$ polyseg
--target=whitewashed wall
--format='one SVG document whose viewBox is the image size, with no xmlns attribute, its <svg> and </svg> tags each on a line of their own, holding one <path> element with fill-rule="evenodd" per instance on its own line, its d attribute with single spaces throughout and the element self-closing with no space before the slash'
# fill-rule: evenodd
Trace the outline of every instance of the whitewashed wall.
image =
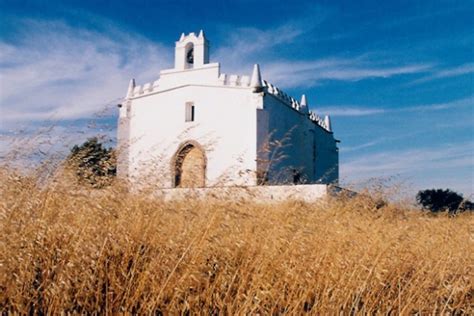
<svg viewBox="0 0 474 316">
<path fill-rule="evenodd" d="M 327 183 L 338 184 L 339 178 L 339 154 L 337 145 L 334 138 L 333 134 L 317 126 L 314 126 L 315 136 L 316 159 L 314 169 L 313 183 Z"/>
<path fill-rule="evenodd" d="M 206 186 L 227 185 L 255 185 L 256 153 L 256 110 L 254 96 L 249 89 L 227 87 L 197 86 L 190 85 L 141 98 L 134 99 L 131 108 L 131 115 L 130 136 L 131 142 L 129 154 L 130 158 L 129 173 L 131 177 L 154 182 L 161 187 L 168 187 L 172 186 L 171 160 L 181 144 L 189 139 L 199 142 L 206 150 L 207 163 Z M 185 122 L 185 102 L 194 102 L 195 108 L 195 122 Z"/>
<path fill-rule="evenodd" d="M 301 181 L 305 183 L 338 183 L 338 155 L 336 143 L 333 134 L 309 119 L 308 115 L 290 106 L 271 94 L 265 94 L 263 102 L 263 109 L 258 111 L 257 117 L 259 169 L 264 168 L 268 169 L 267 176 L 269 184 L 292 183 L 294 170 L 300 173 Z M 270 152 L 261 149 L 270 142 Z"/>
<path fill-rule="evenodd" d="M 211 200 L 216 198 L 220 200 L 224 199 L 252 201 L 258 203 L 277 203 L 292 200 L 312 203 L 320 201 L 324 197 L 330 195 L 332 192 L 329 186 L 325 184 L 312 184 L 308 185 L 278 185 L 274 186 L 270 185 L 260 186 L 234 187 L 195 188 L 187 188 L 159 189 L 152 192 L 156 196 L 165 200 L 172 201 L 179 200 L 200 199 Z"/>
</svg>

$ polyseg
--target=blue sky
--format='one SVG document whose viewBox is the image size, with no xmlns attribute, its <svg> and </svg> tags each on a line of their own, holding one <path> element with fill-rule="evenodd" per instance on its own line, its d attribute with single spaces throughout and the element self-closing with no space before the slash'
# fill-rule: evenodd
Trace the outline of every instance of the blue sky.
<svg viewBox="0 0 474 316">
<path fill-rule="evenodd" d="M 202 1 L 0 1 L 0 144 L 3 151 L 11 150 L 19 133 L 27 136 L 32 144 L 43 146 L 42 151 L 52 150 L 51 144 L 63 143 L 66 147 L 95 133 L 102 133 L 113 138 L 115 125 L 115 104 L 124 96 L 129 79 L 135 77 L 139 84 L 157 79 L 159 70 L 172 67 L 174 43 L 182 32 L 197 32 L 202 28 L 211 42 L 211 61 L 219 61 L 225 73 L 250 74 L 253 63 L 260 63 L 264 78 L 296 97 L 306 92 L 311 108 L 321 115 L 330 114 L 336 136 L 340 141 L 341 180 L 346 185 L 364 185 L 375 179 L 403 185 L 413 191 L 423 188 L 452 188 L 473 199 L 474 157 L 474 1 L 468 1 Z M 37 128 L 53 124 L 55 128 L 38 137 Z"/>
</svg>

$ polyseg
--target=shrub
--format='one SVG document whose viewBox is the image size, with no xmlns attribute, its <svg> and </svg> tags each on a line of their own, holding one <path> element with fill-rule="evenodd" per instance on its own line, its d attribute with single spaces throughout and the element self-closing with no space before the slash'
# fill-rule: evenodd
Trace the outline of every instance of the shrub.
<svg viewBox="0 0 474 316">
<path fill-rule="evenodd" d="M 95 187 L 102 187 L 109 184 L 116 174 L 116 159 L 114 150 L 111 148 L 105 148 L 96 137 L 89 139 L 80 146 L 75 145 L 72 149 L 67 159 L 68 166 L 72 168 L 80 182 Z"/>
<path fill-rule="evenodd" d="M 472 210 L 472 202 L 463 199 L 462 195 L 448 189 L 445 190 L 441 189 L 432 189 L 430 190 L 425 190 L 419 191 L 416 197 L 418 203 L 422 205 L 424 209 L 430 210 L 432 212 L 438 212 L 447 211 L 450 213 L 455 213 L 459 211 Z"/>
</svg>

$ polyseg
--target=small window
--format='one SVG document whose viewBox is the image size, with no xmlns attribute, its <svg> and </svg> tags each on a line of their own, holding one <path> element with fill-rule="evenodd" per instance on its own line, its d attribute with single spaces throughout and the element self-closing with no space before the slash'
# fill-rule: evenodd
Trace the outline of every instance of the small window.
<svg viewBox="0 0 474 316">
<path fill-rule="evenodd" d="M 195 107 L 193 102 L 188 102 L 186 103 L 185 116 L 185 121 L 188 122 L 193 122 L 195 119 Z"/>
</svg>

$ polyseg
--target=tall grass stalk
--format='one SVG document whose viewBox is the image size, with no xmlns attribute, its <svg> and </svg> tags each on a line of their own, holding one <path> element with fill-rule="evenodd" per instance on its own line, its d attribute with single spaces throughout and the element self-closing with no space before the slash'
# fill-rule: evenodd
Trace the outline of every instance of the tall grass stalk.
<svg viewBox="0 0 474 316">
<path fill-rule="evenodd" d="M 473 215 L 468 213 L 453 217 L 442 214 L 433 215 L 411 209 L 406 205 L 386 204 L 381 207 L 365 194 L 351 199 L 329 198 L 313 204 L 306 204 L 296 201 L 268 205 L 222 197 L 209 202 L 190 199 L 182 201 L 167 202 L 141 194 L 131 194 L 118 184 L 99 190 L 80 187 L 68 177 L 56 176 L 55 181 L 39 185 L 35 177 L 19 175 L 3 168 L 0 172 L 0 232 L 0 308 L 1 312 L 30 313 L 141 313 L 263 314 L 302 313 L 327 314 L 412 314 L 473 313 Z"/>
</svg>

